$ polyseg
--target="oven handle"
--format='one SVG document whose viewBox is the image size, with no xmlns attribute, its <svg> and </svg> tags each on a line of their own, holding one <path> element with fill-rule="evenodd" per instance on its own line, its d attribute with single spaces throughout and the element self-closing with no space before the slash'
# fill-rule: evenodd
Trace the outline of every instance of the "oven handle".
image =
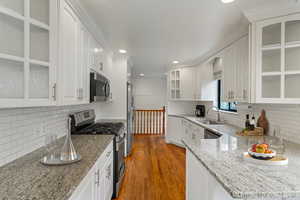
<svg viewBox="0 0 300 200">
<path fill-rule="evenodd" d="M 116 141 L 116 151 L 119 151 L 119 144 L 120 146 L 123 142 L 124 143 L 125 138 L 120 139 L 122 140 Z"/>
<path fill-rule="evenodd" d="M 121 177 L 123 177 L 125 173 L 125 164 L 123 164 L 120 169 L 119 172 L 120 172 L 119 175 L 121 174 Z"/>
</svg>

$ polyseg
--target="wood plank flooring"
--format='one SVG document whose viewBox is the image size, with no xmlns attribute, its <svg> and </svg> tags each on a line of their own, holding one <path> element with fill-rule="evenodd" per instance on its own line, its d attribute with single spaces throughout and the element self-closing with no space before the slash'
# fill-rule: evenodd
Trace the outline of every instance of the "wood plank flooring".
<svg viewBox="0 0 300 200">
<path fill-rule="evenodd" d="M 126 172 L 119 196 L 116 200 L 185 200 L 185 150 L 170 144 L 166 144 L 163 136 L 147 135 L 135 135 L 134 140 L 132 155 L 126 159 Z"/>
</svg>

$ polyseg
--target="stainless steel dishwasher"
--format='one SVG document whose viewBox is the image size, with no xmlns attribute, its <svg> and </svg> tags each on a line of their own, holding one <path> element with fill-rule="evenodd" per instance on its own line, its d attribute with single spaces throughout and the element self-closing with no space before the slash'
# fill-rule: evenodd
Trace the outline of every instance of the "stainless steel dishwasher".
<svg viewBox="0 0 300 200">
<path fill-rule="evenodd" d="M 222 136 L 221 134 L 214 132 L 208 129 L 205 129 L 204 134 L 204 139 L 217 139 Z"/>
</svg>

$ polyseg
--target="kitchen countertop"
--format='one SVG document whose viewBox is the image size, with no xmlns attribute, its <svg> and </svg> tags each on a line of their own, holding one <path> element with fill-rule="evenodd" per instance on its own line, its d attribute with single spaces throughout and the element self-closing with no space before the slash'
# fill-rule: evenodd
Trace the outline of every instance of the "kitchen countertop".
<svg viewBox="0 0 300 200">
<path fill-rule="evenodd" d="M 44 166 L 39 161 L 44 153 L 44 148 L 41 148 L 14 161 L 0 168 L 0 200 L 67 200 L 89 171 L 103 152 L 113 139 L 113 135 L 72 135 L 72 140 L 76 150 L 82 156 L 82 160 L 80 162 L 69 165 L 61 166 Z M 65 141 L 63 137 L 59 141 L 61 144 Z"/>
<path fill-rule="evenodd" d="M 242 157 L 242 153 L 247 151 L 249 144 L 254 141 L 263 141 L 274 140 L 274 137 L 253 137 L 237 136 L 236 132 L 242 129 L 231 125 L 207 125 L 200 122 L 196 117 L 181 115 L 168 115 L 173 116 L 182 117 L 203 127 L 222 134 L 222 136 L 218 139 L 202 139 L 196 142 L 183 139 L 185 145 L 198 159 L 204 166 L 217 180 L 234 199 L 249 199 L 272 200 L 289 200 L 300 199 L 300 145 L 289 142 L 285 142 L 286 147 L 285 154 L 289 159 L 289 163 L 288 166 L 269 166 L 255 165 L 244 161 Z"/>
</svg>

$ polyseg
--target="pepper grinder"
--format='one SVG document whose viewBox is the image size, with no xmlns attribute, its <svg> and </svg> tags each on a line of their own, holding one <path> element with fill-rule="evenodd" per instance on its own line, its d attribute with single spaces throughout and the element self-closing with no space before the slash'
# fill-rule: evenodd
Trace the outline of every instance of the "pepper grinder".
<svg viewBox="0 0 300 200">
<path fill-rule="evenodd" d="M 68 121 L 68 132 L 66 136 L 64 145 L 61 152 L 60 159 L 61 161 L 70 163 L 75 162 L 81 160 L 81 156 L 77 153 L 73 145 L 71 138 L 71 119 L 69 116 Z"/>
</svg>

